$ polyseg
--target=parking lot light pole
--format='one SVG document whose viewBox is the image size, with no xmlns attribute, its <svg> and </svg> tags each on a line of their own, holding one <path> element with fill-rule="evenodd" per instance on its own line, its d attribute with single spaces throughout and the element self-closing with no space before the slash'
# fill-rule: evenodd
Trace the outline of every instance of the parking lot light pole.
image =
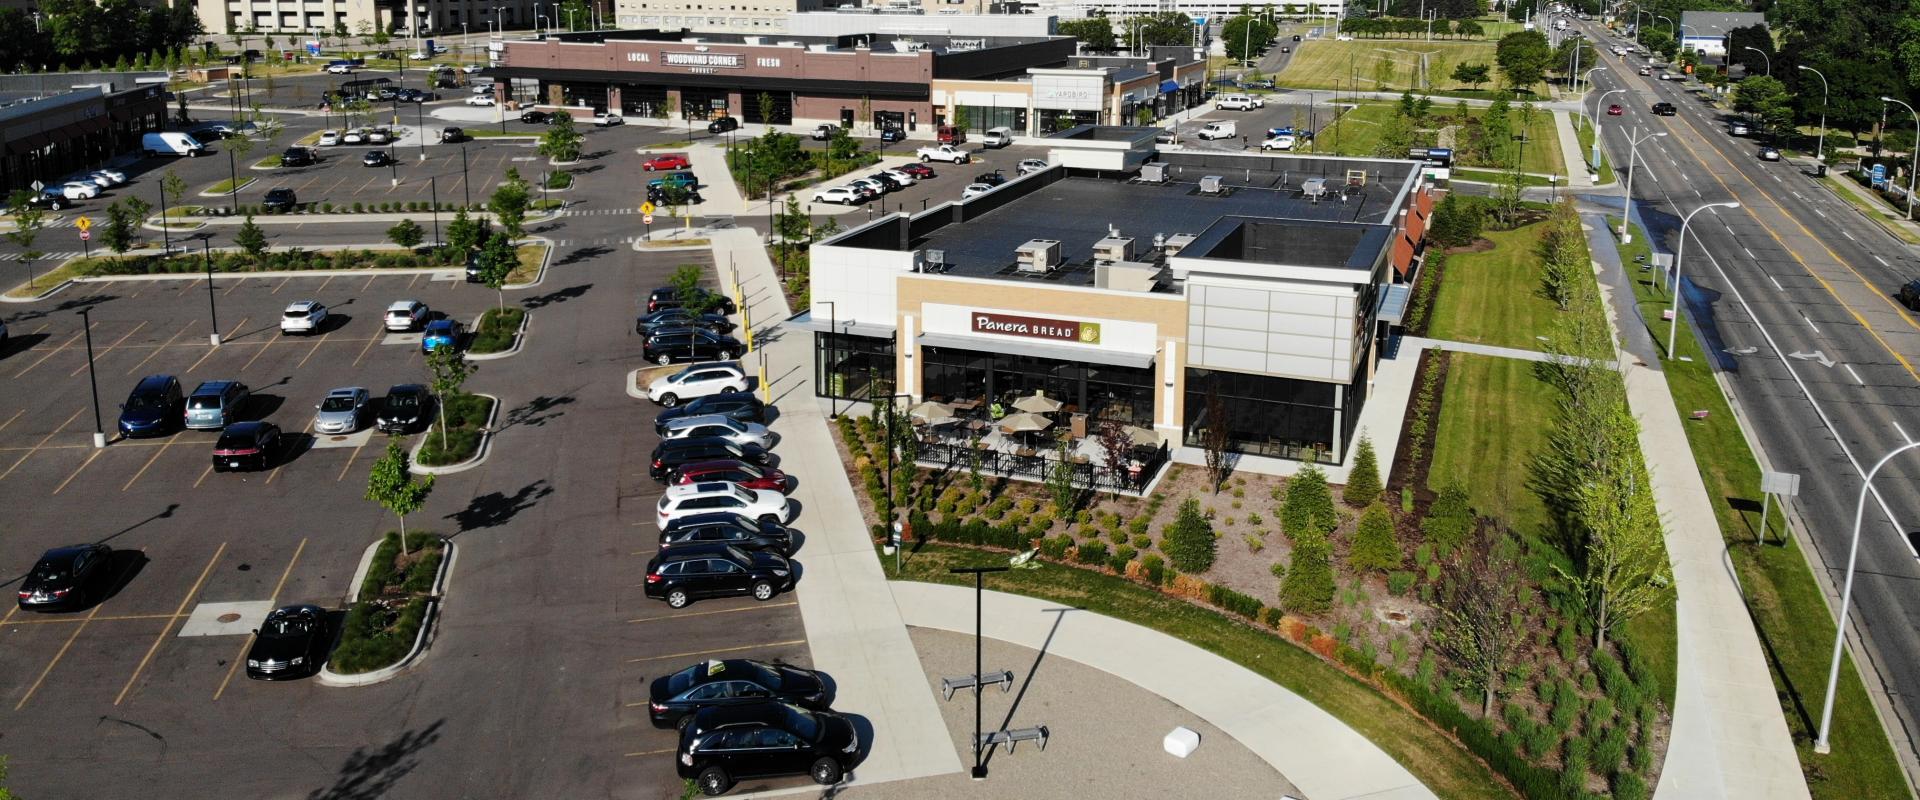
<svg viewBox="0 0 1920 800">
<path fill-rule="evenodd" d="M 1685 216 L 1680 234 L 1680 240 L 1676 251 L 1672 281 L 1672 304 L 1668 314 L 1670 325 L 1667 346 L 1667 359 L 1672 360 L 1676 347 L 1677 322 L 1679 316 L 1678 307 L 1680 296 L 1680 286 L 1681 272 L 1688 227 L 1693 216 L 1703 210 L 1714 208 L 1722 208 L 1737 209 L 1742 205 L 1738 202 L 1730 202 L 1709 203 L 1696 208 Z"/>
<path fill-rule="evenodd" d="M 438 220 L 437 181 L 437 176 L 430 176 L 430 182 L 431 202 L 433 219 L 434 239 L 436 247 L 442 245 L 440 234 L 440 228 Z"/>
<path fill-rule="evenodd" d="M 217 308 L 214 291 L 213 264 L 211 260 L 209 241 L 212 236 L 208 235 L 201 238 L 203 246 L 203 257 L 207 278 L 207 286 L 210 314 L 210 344 L 216 347 L 222 344 L 217 321 Z"/>
<path fill-rule="evenodd" d="M 837 310 L 833 301 L 815 301 L 815 305 L 826 304 L 829 308 L 830 323 L 828 335 L 831 337 L 837 329 Z M 830 405 L 829 418 L 836 420 L 840 417 L 837 405 L 837 396 L 829 394 Z M 829 338 L 827 344 L 830 349 L 833 344 L 833 340 Z"/>
<path fill-rule="evenodd" d="M 1824 141 L 1827 129 L 1826 122 L 1826 116 L 1828 105 L 1828 99 L 1830 94 L 1827 80 L 1822 72 L 1815 68 L 1804 65 L 1796 65 L 1797 69 L 1813 72 L 1820 78 L 1823 86 L 1823 94 L 1822 107 L 1820 119 L 1821 131 L 1817 148 L 1816 161 L 1824 164 L 1825 160 Z"/>
<path fill-rule="evenodd" d="M 424 107 L 424 97 L 421 103 L 416 103 L 417 128 L 415 133 L 418 141 L 419 155 L 419 159 L 423 162 L 426 158 L 425 148 Z"/>
<path fill-rule="evenodd" d="M 166 200 L 166 189 L 161 182 L 155 181 L 156 188 L 161 194 L 162 201 L 160 205 L 163 234 L 163 257 L 170 254 L 171 249 Z"/>
<path fill-rule="evenodd" d="M 976 591 L 976 668 L 974 674 L 974 691 L 976 703 L 974 738 L 974 764 L 969 775 L 974 780 L 984 780 L 988 771 L 982 760 L 981 731 L 982 727 L 981 692 L 983 687 L 981 679 L 983 658 L 982 654 L 984 574 L 1008 571 L 1011 567 L 1004 565 L 993 566 L 965 567 L 950 568 L 950 574 L 971 574 L 975 577 Z"/>
<path fill-rule="evenodd" d="M 465 205 L 470 208 L 472 204 L 471 199 L 470 181 L 468 179 L 468 160 L 467 149 L 463 143 L 461 147 L 463 179 L 463 190 L 465 194 Z"/>
<path fill-rule="evenodd" d="M 77 314 L 82 317 L 88 360 L 89 379 L 92 395 L 92 403 L 96 427 L 93 442 L 95 448 L 105 448 L 106 439 L 100 413 L 94 353 L 91 337 L 90 307 L 80 309 Z"/>
<path fill-rule="evenodd" d="M 1766 75 L 1771 78 L 1771 61 L 1766 52 L 1756 47 L 1750 46 L 1744 46 L 1743 49 L 1753 51 L 1761 55 L 1766 66 Z"/>
<path fill-rule="evenodd" d="M 234 156 L 233 152 L 230 148 L 226 148 L 230 164 L 230 189 L 229 193 L 230 201 L 230 213 L 237 214 L 237 196 L 239 188 L 237 178 L 237 168 L 235 164 Z"/>
<path fill-rule="evenodd" d="M 1814 752 L 1822 755 L 1830 753 L 1831 718 L 1834 705 L 1834 697 L 1846 635 L 1851 590 L 1853 582 L 1865 502 L 1871 487 L 1871 482 L 1883 466 L 1897 455 L 1920 446 L 1920 442 L 1910 442 L 1887 452 L 1864 476 L 1858 496 L 1836 631 L 1836 636 L 1818 734 L 1814 744 Z"/>
</svg>

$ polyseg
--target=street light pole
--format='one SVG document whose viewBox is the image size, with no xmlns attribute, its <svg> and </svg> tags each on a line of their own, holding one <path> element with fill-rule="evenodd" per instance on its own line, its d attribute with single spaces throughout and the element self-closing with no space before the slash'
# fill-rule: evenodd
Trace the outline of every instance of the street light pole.
<svg viewBox="0 0 1920 800">
<path fill-rule="evenodd" d="M 82 317 L 88 360 L 89 379 L 92 392 L 92 404 L 96 426 L 93 442 L 95 448 L 102 448 L 107 444 L 100 413 L 94 353 L 91 337 L 90 307 L 84 307 L 76 313 Z"/>
<path fill-rule="evenodd" d="M 217 320 L 217 308 L 214 290 L 213 264 L 211 260 L 209 241 L 212 235 L 208 235 L 201 238 L 203 245 L 203 259 L 206 272 L 210 314 L 210 344 L 217 347 L 222 343 Z"/>
<path fill-rule="evenodd" d="M 1608 71 L 1608 68 L 1604 66 L 1598 66 L 1588 69 L 1585 73 L 1584 83 L 1588 87 L 1587 91 L 1591 91 L 1593 86 L 1593 73 L 1599 71 Z M 1589 116 L 1589 123 L 1594 122 L 1593 116 Z"/>
<path fill-rule="evenodd" d="M 471 199 L 470 182 L 468 179 L 468 157 L 464 142 L 461 147 L 463 179 L 463 191 L 465 194 L 465 204 L 467 208 L 471 208 L 472 204 Z"/>
<path fill-rule="evenodd" d="M 1830 754 L 1830 727 L 1841 656 L 1844 648 L 1847 622 L 1865 502 L 1871 487 L 1871 482 L 1881 468 L 1897 455 L 1920 446 L 1920 442 L 1910 442 L 1887 453 L 1864 476 L 1858 497 L 1849 552 L 1834 646 L 1818 735 L 1814 744 L 1816 754 Z"/>
<path fill-rule="evenodd" d="M 229 193 L 230 201 L 230 213 L 237 214 L 237 195 L 238 191 L 237 170 L 235 164 L 233 151 L 229 148 L 222 148 L 226 150 L 230 164 L 230 189 Z"/>
<path fill-rule="evenodd" d="M 1764 50 L 1751 46 L 1744 46 L 1743 49 L 1753 51 L 1761 55 L 1766 66 L 1766 72 L 1767 76 L 1771 77 L 1771 63 L 1770 58 Z"/>
<path fill-rule="evenodd" d="M 1920 139 L 1916 139 L 1916 144 L 1913 148 L 1913 163 L 1909 171 L 1909 185 L 1907 195 L 1907 206 L 1906 215 L 1908 219 L 1913 218 L 1914 194 L 1916 171 L 1920 169 Z M 1914 117 L 1916 129 L 1916 136 L 1920 138 L 1920 112 L 1916 112 L 1914 107 L 1905 102 L 1886 96 L 1881 96 L 1882 103 L 1893 103 L 1898 104 L 1907 109 Z"/>
<path fill-rule="evenodd" d="M 441 246 L 440 229 L 438 218 L 437 183 L 437 176 L 430 176 L 430 187 L 433 218 L 434 234 L 434 240 L 436 247 Z"/>
<path fill-rule="evenodd" d="M 1680 241 L 1676 251 L 1673 276 L 1671 281 L 1672 303 L 1668 316 L 1670 324 L 1667 351 L 1667 358 L 1671 361 L 1676 347 L 1677 323 L 1679 315 L 1678 309 L 1680 294 L 1680 286 L 1682 263 L 1687 237 L 1687 230 L 1694 215 L 1709 208 L 1723 208 L 1736 209 L 1740 207 L 1740 202 L 1726 202 L 1705 204 L 1688 213 L 1684 219 L 1680 234 Z"/>
<path fill-rule="evenodd" d="M 1816 160 L 1824 164 L 1824 138 L 1826 134 L 1826 118 L 1828 103 L 1829 89 L 1827 80 L 1821 70 L 1804 65 L 1796 65 L 1797 69 L 1813 72 L 1820 78 L 1823 86 L 1823 95 L 1821 117 L 1821 129 Z"/>
<path fill-rule="evenodd" d="M 161 194 L 162 203 L 160 205 L 163 233 L 163 257 L 169 255 L 171 250 L 166 198 L 166 188 L 163 181 L 156 181 L 155 185 Z"/>
<path fill-rule="evenodd" d="M 983 586 L 984 574 L 1008 571 L 1011 567 L 1004 565 L 996 566 L 966 567 L 950 568 L 950 574 L 971 574 L 975 577 L 976 589 L 976 669 L 974 675 L 974 691 L 976 703 L 974 742 L 974 764 L 969 775 L 974 780 L 983 780 L 987 775 L 987 769 L 982 760 L 981 731 L 983 727 L 980 696 L 983 687 L 981 682 L 983 656 L 982 649 Z"/>
<path fill-rule="evenodd" d="M 1642 137 L 1634 137 L 1630 134 L 1630 157 L 1627 166 L 1627 180 L 1622 223 L 1620 233 L 1622 243 L 1631 243 L 1631 216 L 1633 199 L 1632 188 L 1633 178 L 1636 170 L 1637 144 L 1649 138 L 1666 136 L 1667 132 L 1655 132 Z"/>
<path fill-rule="evenodd" d="M 1601 147 L 1602 125 L 1598 118 L 1602 106 L 1605 102 L 1605 98 L 1612 94 L 1625 92 L 1625 89 L 1615 89 L 1603 93 L 1596 102 L 1594 109 L 1594 113 L 1591 117 L 1594 127 L 1593 143 L 1591 149 L 1593 166 L 1596 171 L 1600 168 L 1602 153 Z"/>
</svg>

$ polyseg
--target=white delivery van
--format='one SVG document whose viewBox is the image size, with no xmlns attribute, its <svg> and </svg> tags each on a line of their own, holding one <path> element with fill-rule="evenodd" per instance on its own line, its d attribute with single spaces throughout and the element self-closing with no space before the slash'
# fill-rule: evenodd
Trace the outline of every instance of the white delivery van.
<svg viewBox="0 0 1920 800">
<path fill-rule="evenodd" d="M 994 127 L 985 133 L 982 140 L 984 146 L 990 148 L 1001 148 L 1012 144 L 1014 133 L 1009 127 Z"/>
<path fill-rule="evenodd" d="M 1238 135 L 1236 122 L 1230 121 L 1217 121 L 1208 123 L 1198 131 L 1197 136 L 1203 139 L 1212 140 L 1232 138 Z"/>
<path fill-rule="evenodd" d="M 147 156 L 166 155 L 196 157 L 207 152 L 205 146 L 189 134 L 182 132 L 149 132 L 142 136 L 142 148 Z"/>
<path fill-rule="evenodd" d="M 1224 94 L 1217 99 L 1216 108 L 1226 110 L 1246 111 L 1256 107 L 1256 101 L 1251 97 L 1244 94 Z"/>
</svg>

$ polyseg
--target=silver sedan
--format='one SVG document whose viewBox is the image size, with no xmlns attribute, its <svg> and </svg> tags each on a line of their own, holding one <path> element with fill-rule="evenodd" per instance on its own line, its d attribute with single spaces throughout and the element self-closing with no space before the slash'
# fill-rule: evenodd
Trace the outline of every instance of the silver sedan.
<svg viewBox="0 0 1920 800">
<path fill-rule="evenodd" d="M 320 404 L 316 406 L 317 412 L 314 423 L 315 431 L 322 434 L 346 434 L 355 432 L 360 428 L 370 404 L 370 392 L 364 387 L 349 387 L 335 389 L 329 392 Z"/>
</svg>

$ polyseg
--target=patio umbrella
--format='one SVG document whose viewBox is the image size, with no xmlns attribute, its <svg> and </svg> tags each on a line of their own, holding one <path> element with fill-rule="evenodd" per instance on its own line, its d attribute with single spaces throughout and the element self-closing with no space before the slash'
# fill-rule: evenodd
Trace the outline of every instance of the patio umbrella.
<svg viewBox="0 0 1920 800">
<path fill-rule="evenodd" d="M 1018 398 L 1012 406 L 1021 411 L 1039 413 L 1050 413 L 1058 411 L 1062 406 L 1062 402 L 1037 394 Z"/>
<path fill-rule="evenodd" d="M 953 417 L 953 409 L 946 404 L 930 401 L 926 401 L 908 408 L 908 414 L 912 420 L 928 424 L 940 424 L 934 420 Z"/>
<path fill-rule="evenodd" d="M 1158 447 L 1161 443 L 1160 435 L 1155 431 L 1137 426 L 1127 426 L 1124 432 L 1134 446 L 1149 447 Z"/>
<path fill-rule="evenodd" d="M 1052 425 L 1052 421 L 1037 413 L 1023 412 L 1009 415 L 998 421 L 1002 431 L 1010 433 L 1029 433 L 1046 429 Z"/>
</svg>

